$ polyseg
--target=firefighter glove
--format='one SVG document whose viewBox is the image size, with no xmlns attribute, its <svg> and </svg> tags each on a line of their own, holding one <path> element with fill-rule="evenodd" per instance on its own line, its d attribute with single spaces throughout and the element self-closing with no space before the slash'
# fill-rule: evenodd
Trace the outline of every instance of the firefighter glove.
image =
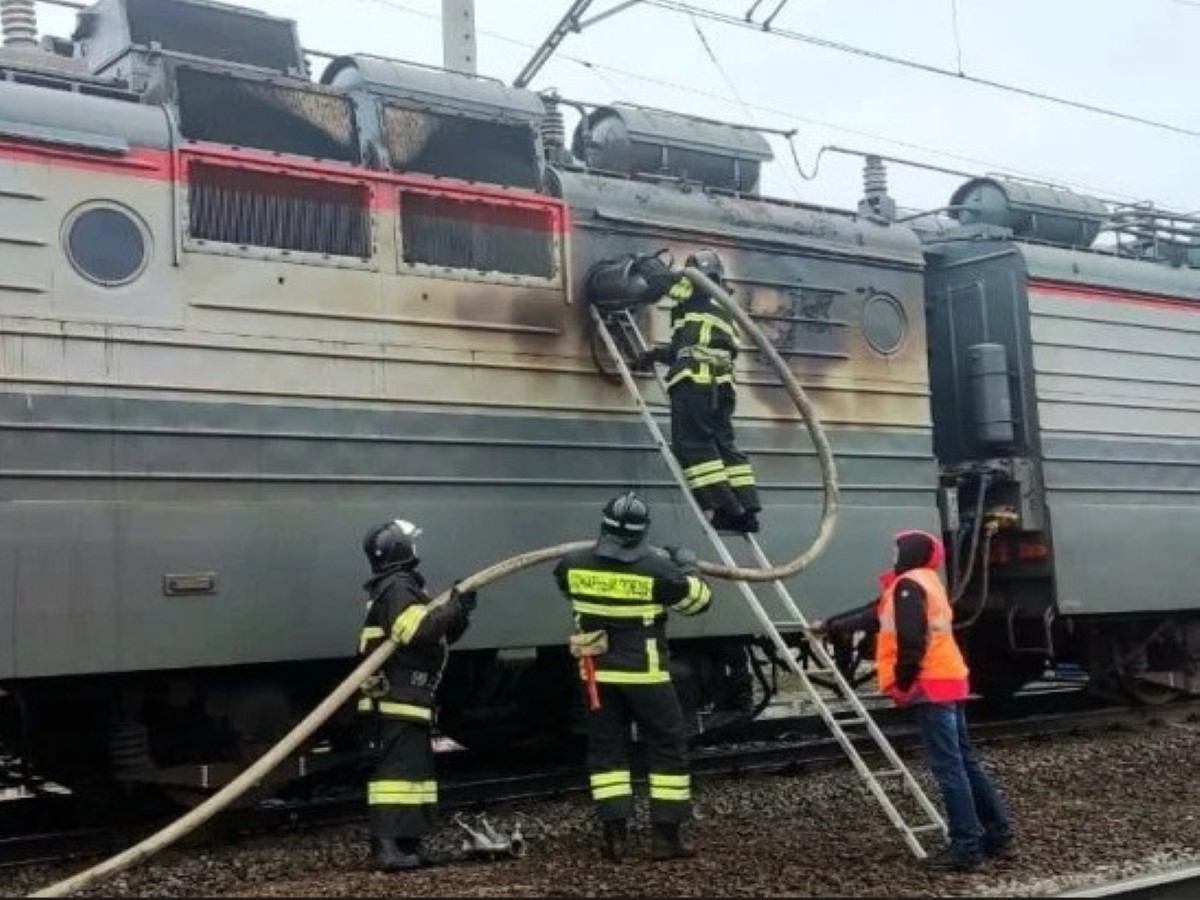
<svg viewBox="0 0 1200 900">
<path fill-rule="evenodd" d="M 677 278 L 663 259 L 657 256 L 646 256 L 638 259 L 634 265 L 634 270 L 648 285 L 655 297 L 660 296 L 668 291 L 675 282 Z"/>
<path fill-rule="evenodd" d="M 681 568 L 687 571 L 695 571 L 698 566 L 698 558 L 695 553 L 685 548 L 674 546 L 668 546 L 664 548 L 673 562 Z"/>
<path fill-rule="evenodd" d="M 462 592 L 459 588 L 460 580 L 455 580 L 451 593 L 451 600 L 456 601 L 465 614 L 471 614 L 477 605 L 477 591 L 473 590 Z"/>
<path fill-rule="evenodd" d="M 653 351 L 644 351 L 636 355 L 631 365 L 633 371 L 641 372 L 652 371 L 655 358 Z"/>
</svg>

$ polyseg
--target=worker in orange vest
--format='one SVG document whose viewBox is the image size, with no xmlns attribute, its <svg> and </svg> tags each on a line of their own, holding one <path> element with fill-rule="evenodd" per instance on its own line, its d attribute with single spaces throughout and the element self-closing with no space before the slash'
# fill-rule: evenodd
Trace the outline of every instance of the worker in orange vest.
<svg viewBox="0 0 1200 900">
<path fill-rule="evenodd" d="M 905 531 L 896 535 L 892 570 L 880 575 L 881 596 L 869 606 L 812 625 L 812 634 L 865 632 L 877 634 L 876 661 L 879 689 L 900 706 L 914 706 L 927 760 L 942 793 L 948 826 L 949 845 L 926 860 L 934 868 L 968 871 L 978 868 L 986 857 L 1009 858 L 1012 854 L 1012 835 L 1007 811 L 994 785 L 977 760 L 969 740 L 963 707 L 969 694 L 968 668 L 953 635 L 953 609 L 938 571 L 945 557 L 942 541 L 923 531 Z"/>
</svg>

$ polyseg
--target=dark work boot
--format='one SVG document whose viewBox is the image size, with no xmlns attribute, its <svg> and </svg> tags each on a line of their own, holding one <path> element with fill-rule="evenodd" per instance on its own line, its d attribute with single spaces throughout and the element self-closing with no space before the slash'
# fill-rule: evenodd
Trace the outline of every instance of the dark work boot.
<svg viewBox="0 0 1200 900">
<path fill-rule="evenodd" d="M 626 819 L 603 821 L 603 842 L 602 857 L 612 862 L 619 862 L 623 861 L 627 843 L 628 831 Z"/>
<path fill-rule="evenodd" d="M 999 860 L 1011 860 L 1017 857 L 1012 837 L 1007 836 L 1002 838 L 996 838 L 984 837 L 982 844 L 982 852 L 986 858 Z"/>
<path fill-rule="evenodd" d="M 415 854 L 403 852 L 394 839 L 371 838 L 371 849 L 372 865 L 376 870 L 386 872 L 394 872 L 415 869 L 420 867 L 421 861 Z"/>
<path fill-rule="evenodd" d="M 983 853 L 967 854 L 950 846 L 946 846 L 937 852 L 924 859 L 924 865 L 930 869 L 945 871 L 970 872 L 979 869 L 983 861 Z"/>
<path fill-rule="evenodd" d="M 738 530 L 744 533 L 757 533 L 762 529 L 756 512 L 752 511 L 746 511 L 742 516 L 739 522 Z"/>
<path fill-rule="evenodd" d="M 742 532 L 742 522 L 745 514 L 739 510 L 733 510 L 722 508 L 715 511 L 711 520 L 711 524 L 715 531 Z"/>
<path fill-rule="evenodd" d="M 679 823 L 652 823 L 651 858 L 657 861 L 694 857 L 695 849 L 683 838 Z"/>
</svg>

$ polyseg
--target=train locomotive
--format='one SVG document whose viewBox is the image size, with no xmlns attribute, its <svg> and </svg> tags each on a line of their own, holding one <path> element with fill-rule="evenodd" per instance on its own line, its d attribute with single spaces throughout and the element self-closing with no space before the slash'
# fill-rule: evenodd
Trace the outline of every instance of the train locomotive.
<svg viewBox="0 0 1200 900">
<path fill-rule="evenodd" d="M 1200 690 L 1200 616 L 1187 562 L 1200 532 L 1200 221 L 1142 206 L 1120 208 L 1056 187 L 996 177 L 971 179 L 939 213 L 903 215 L 872 158 L 858 208 L 838 209 L 763 197 L 759 180 L 771 147 L 752 129 L 624 104 L 585 106 L 568 147 L 561 99 L 474 76 L 363 54 L 336 58 L 313 80 L 292 21 L 206 0 L 100 0 L 80 14 L 75 35 L 0 51 L 0 511 L 5 589 L 0 600 L 0 741 L 31 770 L 80 792 L 117 783 L 200 791 L 217 786 L 293 724 L 348 668 L 361 615 L 359 540 L 369 524 L 402 514 L 425 529 L 420 551 L 435 586 L 524 549 L 593 534 L 604 498 L 634 485 L 651 499 L 656 535 L 702 548 L 700 532 L 589 331 L 587 273 L 627 254 L 717 249 L 735 293 L 814 396 L 838 458 L 843 505 L 835 544 L 803 578 L 797 594 L 813 617 L 868 600 L 891 533 L 908 526 L 946 534 L 962 636 L 979 693 L 1005 697 L 1058 661 L 1082 665 L 1097 689 L 1149 703 Z M 490 587 L 444 678 L 439 728 L 470 748 L 569 733 L 580 702 L 565 642 L 571 615 L 546 571 L 533 570 Z M 776 559 L 807 543 L 821 510 L 817 461 L 787 397 L 753 347 L 739 357 L 739 438 L 755 462 L 765 503 L 763 546 Z M 731 647 L 753 648 L 755 621 L 720 584 L 711 615 L 672 626 L 672 667 L 698 717 L 722 690 L 721 661 Z M 666 340 L 667 312 L 655 306 L 638 313 L 652 338 Z"/>
</svg>

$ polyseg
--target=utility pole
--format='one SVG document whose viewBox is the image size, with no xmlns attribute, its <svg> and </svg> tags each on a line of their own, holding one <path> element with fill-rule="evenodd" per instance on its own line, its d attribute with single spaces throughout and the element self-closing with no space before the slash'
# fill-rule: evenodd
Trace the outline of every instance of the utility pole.
<svg viewBox="0 0 1200 900">
<path fill-rule="evenodd" d="M 475 18 L 475 0 L 442 0 L 442 23 L 444 52 L 443 64 L 446 69 L 472 75 L 477 74 L 477 60 Z"/>
</svg>

